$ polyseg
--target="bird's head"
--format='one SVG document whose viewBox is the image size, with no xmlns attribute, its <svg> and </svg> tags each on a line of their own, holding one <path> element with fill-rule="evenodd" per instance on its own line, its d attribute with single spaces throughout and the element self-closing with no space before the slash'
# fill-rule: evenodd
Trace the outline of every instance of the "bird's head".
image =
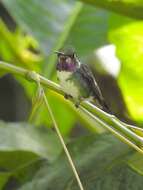
<svg viewBox="0 0 143 190">
<path fill-rule="evenodd" d="M 64 71 L 73 72 L 78 68 L 80 63 L 75 53 L 76 52 L 71 51 L 63 52 L 57 51 L 54 53 L 56 53 L 58 57 L 57 68 L 58 71 Z"/>
</svg>

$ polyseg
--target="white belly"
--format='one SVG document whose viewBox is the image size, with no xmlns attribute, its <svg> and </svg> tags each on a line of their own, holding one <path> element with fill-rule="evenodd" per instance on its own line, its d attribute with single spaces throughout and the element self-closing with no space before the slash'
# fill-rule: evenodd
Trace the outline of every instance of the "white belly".
<svg viewBox="0 0 143 190">
<path fill-rule="evenodd" d="M 61 71 L 57 71 L 57 75 L 60 82 L 61 87 L 63 91 L 67 94 L 72 96 L 73 98 L 78 99 L 80 94 L 79 90 L 78 89 L 74 83 L 72 82 L 74 81 L 68 80 L 71 75 L 71 72 L 63 71 L 59 72 Z"/>
</svg>

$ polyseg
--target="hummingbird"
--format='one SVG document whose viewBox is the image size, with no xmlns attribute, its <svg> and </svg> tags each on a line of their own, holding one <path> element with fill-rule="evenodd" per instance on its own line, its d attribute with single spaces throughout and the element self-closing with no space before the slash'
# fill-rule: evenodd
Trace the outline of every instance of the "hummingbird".
<svg viewBox="0 0 143 190">
<path fill-rule="evenodd" d="M 60 83 L 60 85 L 62 89 L 65 94 L 65 99 L 71 98 L 74 100 L 76 108 L 77 107 L 78 107 L 82 101 L 86 100 L 98 102 L 103 110 L 107 112 L 110 112 L 108 107 L 103 97 L 100 89 L 96 81 L 94 76 L 91 71 L 88 65 L 86 64 L 81 63 L 75 52 L 69 51 L 65 52 L 56 51 L 57 57 L 58 59 L 56 68 L 57 72 L 57 77 Z"/>
</svg>

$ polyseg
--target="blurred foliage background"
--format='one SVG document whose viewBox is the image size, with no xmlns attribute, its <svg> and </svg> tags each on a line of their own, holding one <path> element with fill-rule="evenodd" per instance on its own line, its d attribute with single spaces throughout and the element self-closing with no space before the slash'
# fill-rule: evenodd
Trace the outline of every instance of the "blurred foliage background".
<svg viewBox="0 0 143 190">
<path fill-rule="evenodd" d="M 73 47 L 82 62 L 89 64 L 100 87 L 106 101 L 113 113 L 121 120 L 131 124 L 136 124 L 141 127 L 143 126 L 143 90 L 142 86 L 143 80 L 143 4 L 141 0 L 118 0 L 114 1 L 106 0 L 84 0 L 80 1 L 68 0 L 31 0 L 27 1 L 21 0 L 2 0 L 0 4 L 0 59 L 7 62 L 27 69 L 36 71 L 51 80 L 57 82 L 55 69 L 56 61 L 56 56 L 53 52 L 59 49 Z M 40 106 L 31 124 L 27 123 L 31 108 L 31 102 L 36 92 L 36 85 L 16 76 L 11 75 L 0 71 L 0 152 L 0 189 L 38 190 L 67 189 L 79 189 L 70 169 L 58 140 L 55 134 L 51 129 L 52 123 L 44 106 Z M 108 189 L 141 190 L 143 185 L 142 174 L 143 176 L 143 160 L 142 156 L 134 151 L 111 135 L 103 128 L 90 119 L 84 114 L 75 109 L 73 105 L 60 96 L 53 92 L 47 90 L 47 96 L 61 132 L 65 138 L 73 158 L 76 164 L 85 188 L 90 190 L 95 189 L 104 190 Z"/>
</svg>

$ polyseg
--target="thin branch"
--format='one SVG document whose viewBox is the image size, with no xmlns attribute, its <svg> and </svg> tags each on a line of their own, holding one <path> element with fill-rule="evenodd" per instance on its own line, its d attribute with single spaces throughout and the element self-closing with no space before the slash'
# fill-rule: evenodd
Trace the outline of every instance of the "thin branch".
<svg viewBox="0 0 143 190">
<path fill-rule="evenodd" d="M 56 132 L 58 136 L 62 146 L 68 159 L 70 165 L 74 174 L 80 189 L 80 190 L 84 190 L 84 189 L 79 176 L 77 171 L 73 162 L 70 154 L 66 146 L 63 138 L 61 134 L 56 121 L 53 114 L 48 101 L 46 96 L 44 92 L 44 100 L 45 104 L 50 116 L 54 126 Z"/>
<path fill-rule="evenodd" d="M 129 127 L 127 128 L 124 124 L 123 126 L 122 122 L 119 122 L 119 119 L 118 119 L 113 115 L 107 113 L 102 110 L 91 103 L 87 101 L 85 102 L 84 103 L 83 101 L 82 106 L 85 108 L 91 113 L 94 115 L 95 115 L 100 119 L 113 128 L 119 133 L 121 134 L 135 143 L 138 147 L 142 147 L 143 143 L 143 138 L 139 136 L 132 131 L 131 131 Z"/>
<path fill-rule="evenodd" d="M 113 134 L 119 138 L 124 142 L 132 147 L 139 152 L 143 154 L 143 150 L 135 144 L 130 140 L 128 139 L 124 136 L 118 132 L 111 126 L 107 125 L 106 123 L 101 120 L 96 116 L 91 113 L 87 110 L 85 108 L 81 107 L 81 110 L 91 117 L 95 119 L 94 120 L 98 123 L 103 126 Z"/>
<path fill-rule="evenodd" d="M 43 102 L 43 88 L 41 88 L 40 81 L 41 80 L 37 79 L 38 81 L 37 82 L 38 86 L 37 84 L 37 89 L 36 93 L 33 98 L 32 101 L 32 105 L 31 112 L 28 119 L 28 122 L 31 123 L 35 116 L 37 111 L 42 104 Z"/>
</svg>

